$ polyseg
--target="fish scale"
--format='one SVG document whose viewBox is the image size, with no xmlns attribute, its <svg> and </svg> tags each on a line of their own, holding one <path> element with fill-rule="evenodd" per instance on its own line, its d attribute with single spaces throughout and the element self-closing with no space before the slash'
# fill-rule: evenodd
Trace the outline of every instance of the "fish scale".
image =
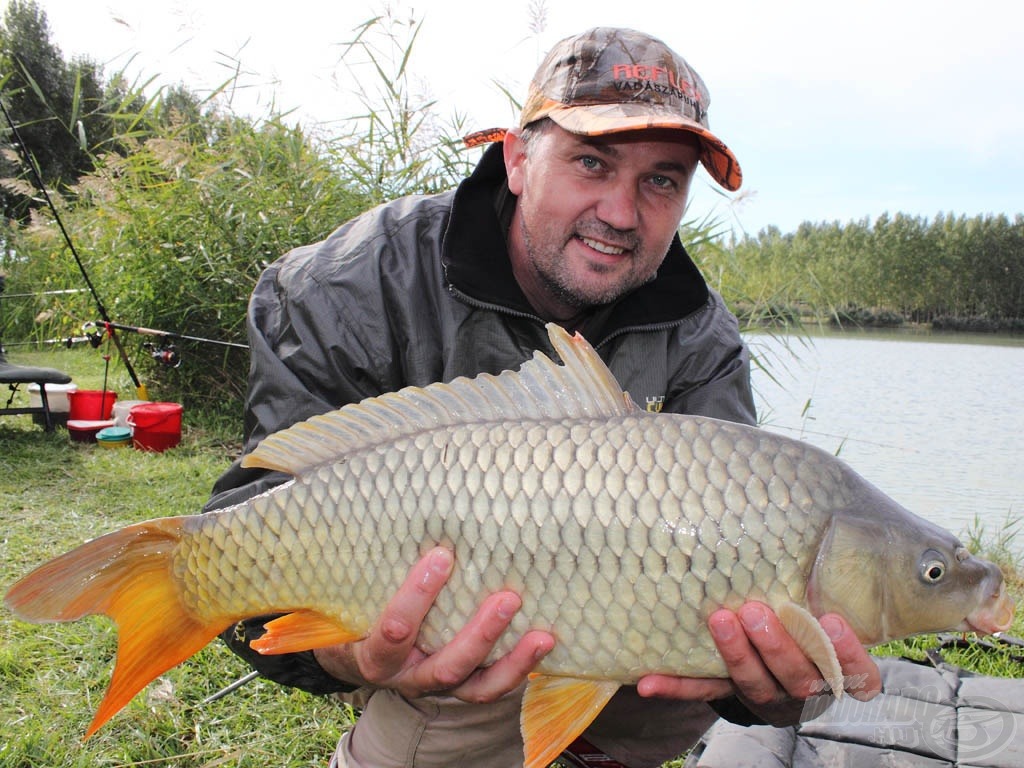
<svg viewBox="0 0 1024 768">
<path fill-rule="evenodd" d="M 714 609 L 758 597 L 773 603 L 803 600 L 804 584 L 797 574 L 808 572 L 829 517 L 813 510 L 846 506 L 852 493 L 830 459 L 809 446 L 780 467 L 796 481 L 795 465 L 806 466 L 814 485 L 796 495 L 821 501 L 794 526 L 794 495 L 762 494 L 760 483 L 751 483 L 761 454 L 780 455 L 781 447 L 765 433 L 752 453 L 747 432 L 712 421 L 642 416 L 524 425 L 507 423 L 442 428 L 366 450 L 297 478 L 288 493 L 267 494 L 236 514 L 192 517 L 178 554 L 185 599 L 198 615 L 231 615 L 317 606 L 344 617 L 355 631 L 365 631 L 423 551 L 436 544 L 452 546 L 458 567 L 426 619 L 419 642 L 427 652 L 441 646 L 466 624 L 489 593 L 508 588 L 522 595 L 523 607 L 491 656 L 505 655 L 528 628 L 550 630 L 559 641 L 538 671 L 562 674 L 582 672 L 631 682 L 642 672 L 667 671 L 687 675 L 722 674 L 721 662 L 707 668 L 707 659 L 716 655 L 705 620 Z M 769 522 L 756 547 L 740 547 L 748 527 L 757 528 L 762 520 Z M 296 548 L 317 567 L 294 569 Z M 679 469 L 703 457 L 707 466 L 703 473 Z M 672 482 L 666 465 L 687 479 Z M 774 569 L 767 568 L 764 551 L 773 553 Z M 508 507 L 494 505 L 499 495 L 508 498 Z M 345 531 L 345 537 L 332 541 L 331 531 Z M 538 460 L 536 445 L 546 446 Z"/>
<path fill-rule="evenodd" d="M 521 594 L 522 606 L 489 658 L 505 655 L 530 628 L 548 630 L 558 640 L 525 686 L 520 717 L 526 768 L 545 767 L 583 730 L 620 686 L 652 672 L 719 678 L 728 672 L 705 626 L 711 611 L 757 599 L 766 603 L 838 696 L 845 686 L 836 653 L 816 617 L 838 611 L 865 645 L 919 633 L 949 630 L 1003 631 L 1014 613 L 998 568 L 971 555 L 954 536 L 900 507 L 838 459 L 803 443 L 747 426 L 693 416 L 645 413 L 632 404 L 590 345 L 552 325 L 548 335 L 564 366 L 538 353 L 518 371 L 393 392 L 309 420 L 266 438 L 242 464 L 290 473 L 294 479 L 236 506 L 199 516 L 150 520 L 101 536 L 39 567 L 10 588 L 6 605 L 28 621 L 68 621 L 95 613 L 110 615 L 119 626 L 117 662 L 110 686 L 85 735 L 91 735 L 155 677 L 195 653 L 226 627 L 247 618 L 281 613 L 250 646 L 261 653 L 284 653 L 354 641 L 364 637 L 422 554 L 437 543 L 454 551 L 454 569 L 421 628 L 417 643 L 428 652 L 444 646 L 471 619 L 487 596 L 505 588 Z"/>
</svg>

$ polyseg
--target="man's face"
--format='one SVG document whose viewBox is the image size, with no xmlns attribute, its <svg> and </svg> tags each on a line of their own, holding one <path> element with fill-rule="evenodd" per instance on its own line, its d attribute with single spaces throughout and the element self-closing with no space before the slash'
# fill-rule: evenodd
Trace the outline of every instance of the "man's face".
<svg viewBox="0 0 1024 768">
<path fill-rule="evenodd" d="M 608 303 L 654 278 L 681 220 L 699 155 L 699 144 L 694 136 L 680 131 L 648 130 L 593 137 L 575 135 L 551 124 L 534 136 L 527 147 L 516 131 L 505 138 L 505 159 L 510 191 L 519 197 L 508 240 L 515 276 L 534 307 L 549 319 L 566 320 L 588 307 Z"/>
</svg>

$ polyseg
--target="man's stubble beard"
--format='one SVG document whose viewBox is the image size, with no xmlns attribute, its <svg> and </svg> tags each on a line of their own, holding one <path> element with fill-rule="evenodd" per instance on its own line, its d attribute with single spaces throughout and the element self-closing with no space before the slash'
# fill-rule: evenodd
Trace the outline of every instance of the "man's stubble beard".
<svg viewBox="0 0 1024 768">
<path fill-rule="evenodd" d="M 565 247 L 580 233 L 576 231 L 562 243 L 562 248 L 553 252 L 539 248 L 524 219 L 520 224 L 529 263 L 551 295 L 565 306 L 581 310 L 591 307 L 609 304 L 645 284 L 654 280 L 657 271 L 645 276 L 636 275 L 635 264 L 641 261 L 636 254 L 640 253 L 644 245 L 631 236 L 630 248 L 633 252 L 633 267 L 613 284 L 602 287 L 584 286 L 568 268 L 563 253 Z M 614 267 L 600 264 L 590 264 L 589 269 L 596 274 L 612 272 Z M 614 237 L 603 236 L 605 240 L 620 241 L 624 238 L 621 234 Z M 609 228 L 594 224 L 587 229 L 602 228 L 606 233 Z"/>
</svg>

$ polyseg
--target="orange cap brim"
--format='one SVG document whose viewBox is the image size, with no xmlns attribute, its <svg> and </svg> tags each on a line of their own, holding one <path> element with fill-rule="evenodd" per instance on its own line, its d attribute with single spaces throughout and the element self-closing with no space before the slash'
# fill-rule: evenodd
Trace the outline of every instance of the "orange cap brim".
<svg viewBox="0 0 1024 768">
<path fill-rule="evenodd" d="M 742 183 L 742 171 L 736 158 L 724 143 L 715 135 L 698 123 L 669 110 L 662 112 L 645 103 L 636 105 L 618 104 L 566 107 L 554 106 L 544 111 L 542 115 L 550 118 L 562 128 L 572 133 L 594 136 L 656 128 L 682 130 L 696 135 L 701 141 L 702 148 L 701 162 L 713 179 L 728 191 L 737 191 Z"/>
<path fill-rule="evenodd" d="M 645 105 L 642 114 L 632 115 L 623 114 L 626 104 L 567 108 L 555 106 L 543 111 L 536 119 L 549 117 L 562 128 L 572 133 L 592 136 L 655 128 L 682 130 L 692 133 L 700 139 L 702 148 L 700 161 L 715 181 L 728 191 L 737 191 L 742 183 L 742 171 L 734 155 L 720 139 L 699 124 L 676 115 L 652 115 L 649 105 Z M 464 145 L 469 148 L 504 140 L 507 130 L 503 128 L 491 128 L 469 134 L 463 138 Z"/>
</svg>

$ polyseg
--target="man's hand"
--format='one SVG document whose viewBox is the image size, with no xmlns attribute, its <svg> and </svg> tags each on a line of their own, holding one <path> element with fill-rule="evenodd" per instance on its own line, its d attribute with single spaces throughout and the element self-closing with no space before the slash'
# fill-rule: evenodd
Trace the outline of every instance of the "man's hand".
<svg viewBox="0 0 1024 768">
<path fill-rule="evenodd" d="M 504 591 L 489 596 L 471 620 L 447 645 L 428 656 L 414 646 L 421 624 L 451 573 L 454 558 L 448 550 L 438 547 L 427 553 L 411 570 L 406 580 L 389 602 L 369 635 L 361 641 L 315 650 L 317 661 L 331 674 L 348 682 L 395 689 L 408 699 L 440 691 L 469 702 L 492 701 L 518 687 L 534 667 L 554 646 L 554 638 L 547 632 L 532 631 L 525 634 L 510 653 L 486 668 L 480 668 L 521 605 L 521 600 L 515 593 Z"/>
<path fill-rule="evenodd" d="M 760 602 L 749 602 L 736 611 L 718 610 L 708 618 L 709 628 L 730 674 L 730 679 L 680 678 L 662 675 L 649 675 L 640 680 L 637 687 L 640 696 L 694 700 L 711 700 L 737 694 L 750 710 L 768 722 L 793 721 L 806 698 L 828 690 L 819 671 L 787 633 L 774 613 Z M 848 624 L 836 614 L 826 614 L 819 620 L 833 643 L 843 673 L 847 692 L 857 699 L 868 700 L 881 691 L 881 682 L 879 670 Z"/>
<path fill-rule="evenodd" d="M 492 701 L 518 687 L 542 658 L 554 648 L 554 636 L 540 630 L 526 633 L 511 652 L 488 667 L 481 667 L 522 603 L 514 592 L 505 591 L 489 596 L 469 623 L 447 645 L 428 656 L 414 646 L 423 620 L 450 574 L 454 559 L 449 551 L 439 547 L 430 551 L 414 566 L 368 636 L 361 641 L 315 650 L 318 661 L 328 672 L 347 682 L 396 689 L 409 699 L 440 691 L 469 702 Z M 647 675 L 637 683 L 640 696 L 705 701 L 738 694 L 749 709 L 769 722 L 792 722 L 802 709 L 804 700 L 825 690 L 820 672 L 790 637 L 772 611 L 760 602 L 749 602 L 736 611 L 718 610 L 709 617 L 708 625 L 729 672 L 730 679 L 672 677 L 665 675 Z M 861 700 L 871 699 L 882 689 L 878 668 L 844 620 L 833 613 L 820 619 L 836 650 L 849 694 Z"/>
</svg>

